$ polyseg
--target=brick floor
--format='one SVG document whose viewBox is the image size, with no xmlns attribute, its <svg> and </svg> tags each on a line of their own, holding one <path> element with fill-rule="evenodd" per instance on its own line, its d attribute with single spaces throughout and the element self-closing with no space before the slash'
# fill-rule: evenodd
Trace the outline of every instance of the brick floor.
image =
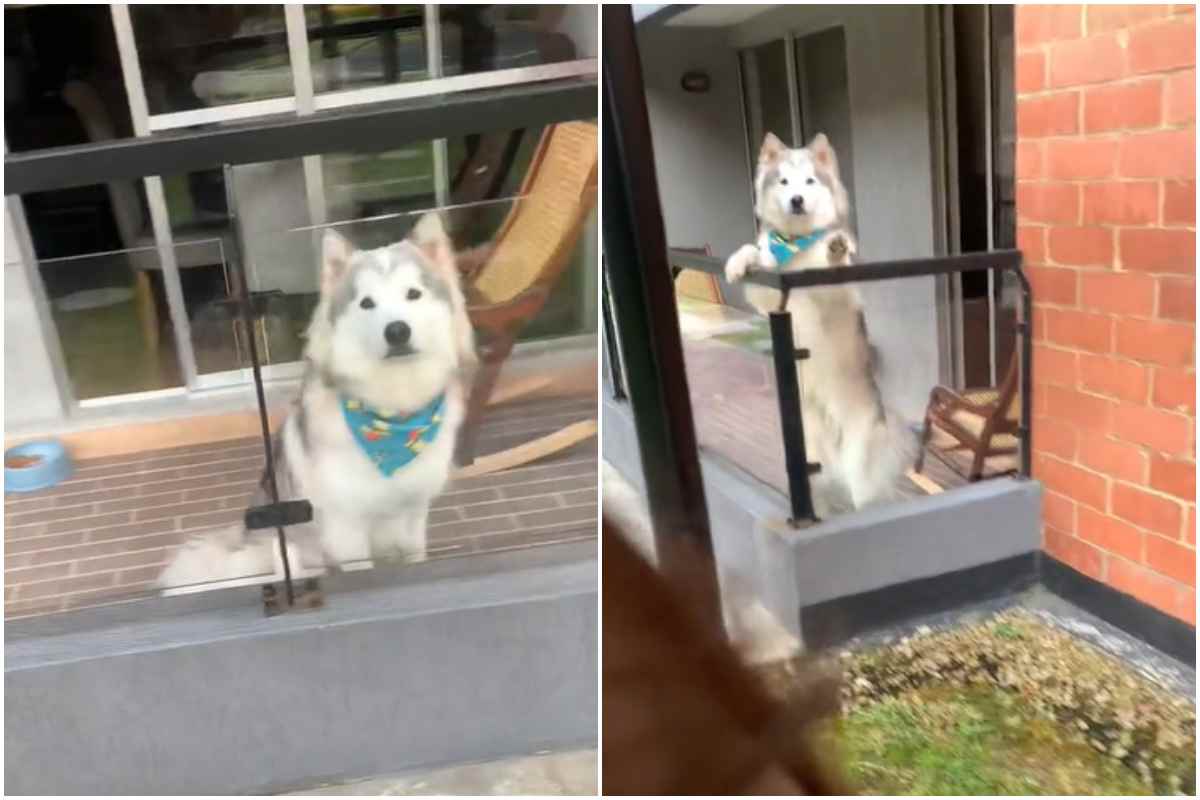
<svg viewBox="0 0 1200 800">
<path fill-rule="evenodd" d="M 5 617 L 9 619 L 97 605 L 146 593 L 176 547 L 189 535 L 239 522 L 260 477 L 263 463 L 262 443 L 252 438 L 79 462 L 71 479 L 46 492 L 5 495 Z M 433 505 L 429 529 L 429 554 L 434 558 L 521 548 L 596 537 L 597 448 L 595 437 L 543 461 L 490 475 L 456 481 Z M 529 401 L 496 409 L 489 416 L 480 435 L 480 454 L 498 451 L 595 415 L 594 397 Z"/>
</svg>

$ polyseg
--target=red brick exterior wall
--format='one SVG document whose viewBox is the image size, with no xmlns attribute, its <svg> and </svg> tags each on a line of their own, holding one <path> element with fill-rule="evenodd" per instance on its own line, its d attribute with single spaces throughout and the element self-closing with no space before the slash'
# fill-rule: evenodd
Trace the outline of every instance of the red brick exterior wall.
<svg viewBox="0 0 1200 800">
<path fill-rule="evenodd" d="M 1171 615 L 1195 625 L 1195 6 L 1017 6 L 1016 10 L 1017 164 L 1018 239 L 1035 289 L 1034 471 L 1044 485 L 1044 546 L 1047 553 L 1078 570 Z"/>
</svg>

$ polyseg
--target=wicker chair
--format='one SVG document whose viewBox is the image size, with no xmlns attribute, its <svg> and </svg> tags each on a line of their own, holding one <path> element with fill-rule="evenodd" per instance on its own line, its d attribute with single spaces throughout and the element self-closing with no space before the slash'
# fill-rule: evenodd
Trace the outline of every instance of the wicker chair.
<svg viewBox="0 0 1200 800">
<path fill-rule="evenodd" d="M 949 435 L 955 442 L 947 451 L 966 449 L 971 453 L 971 465 L 966 477 L 971 482 L 981 480 L 987 458 L 1015 454 L 1019 451 L 1020 405 L 1018 358 L 1015 353 L 999 386 L 994 388 L 969 389 L 961 393 L 939 385 L 932 390 L 925 416 L 921 445 L 914 467 L 916 473 L 921 473 L 927 449 L 953 470 L 958 471 L 949 460 L 930 447 L 930 439 L 934 429 Z"/>
<path fill-rule="evenodd" d="M 595 419 L 475 462 L 475 452 L 480 422 L 488 406 L 497 402 L 493 395 L 501 371 L 522 328 L 540 313 L 568 264 L 595 202 L 597 170 L 597 131 L 594 122 L 572 122 L 553 125 L 544 131 L 521 187 L 519 196 L 492 242 L 460 260 L 469 315 L 478 337 L 480 364 L 473 381 L 465 423 L 460 434 L 458 464 L 471 466 L 472 475 L 511 467 L 560 451 L 595 433 Z"/>
</svg>

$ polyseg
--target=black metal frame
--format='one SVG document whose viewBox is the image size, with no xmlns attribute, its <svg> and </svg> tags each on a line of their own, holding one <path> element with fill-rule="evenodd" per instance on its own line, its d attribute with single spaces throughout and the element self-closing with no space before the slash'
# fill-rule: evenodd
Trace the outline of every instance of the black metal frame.
<svg viewBox="0 0 1200 800">
<path fill-rule="evenodd" d="M 688 580 L 698 599 L 697 613 L 720 630 L 722 617 L 715 563 L 708 557 L 703 572 L 681 549 L 684 544 L 711 557 L 712 542 L 689 393 L 656 176 L 648 115 L 644 99 L 642 74 L 630 6 L 602 6 L 603 83 L 602 114 L 603 235 L 606 287 L 612 302 L 604 304 L 617 323 L 607 332 L 618 340 L 608 355 L 622 359 L 613 365 L 628 378 L 627 390 L 638 438 L 647 495 L 654 499 L 650 506 L 659 568 L 668 575 Z"/>
<path fill-rule="evenodd" d="M 597 79 L 582 77 L 497 89 L 435 96 L 318 112 L 304 117 L 288 116 L 77 146 L 51 148 L 5 155 L 4 164 L 5 194 L 23 194 L 159 175 L 171 175 L 238 164 L 268 162 L 330 152 L 375 152 L 391 150 L 410 143 L 444 138 L 449 134 L 474 134 L 534 127 L 570 120 L 595 119 Z"/>
<path fill-rule="evenodd" d="M 1020 476 L 1027 479 L 1031 474 L 1032 372 L 1033 357 L 1032 336 L 1032 289 L 1023 269 L 1021 251 L 1005 250 L 952 256 L 867 263 L 834 269 L 775 272 L 753 271 L 746 276 L 746 281 L 782 291 L 827 286 L 979 271 L 991 269 L 1014 274 L 1021 291 L 1022 305 L 1017 330 L 1021 338 L 1020 365 L 1021 420 L 1019 430 L 1021 446 Z M 815 520 L 808 476 L 821 467 L 807 462 L 803 426 L 797 361 L 807 357 L 807 350 L 797 349 L 793 339 L 790 312 L 782 310 L 770 314 L 770 329 L 788 482 L 792 526 Z M 724 276 L 723 260 L 673 248 L 670 253 L 672 269 L 686 268 Z"/>
<path fill-rule="evenodd" d="M 4 172 L 6 195 L 17 195 L 152 176 L 224 168 L 230 215 L 237 214 L 228 171 L 231 165 L 287 159 L 328 152 L 368 152 L 388 150 L 410 142 L 551 124 L 595 117 L 597 79 L 579 78 L 487 91 L 469 92 L 317 113 L 309 116 L 257 120 L 243 124 L 5 155 Z M 276 528 L 283 563 L 286 606 L 279 603 L 274 585 L 262 587 L 267 613 L 320 605 L 320 593 L 314 581 L 308 581 L 300 604 L 293 586 L 284 528 L 312 520 L 312 510 L 307 500 L 280 502 L 260 361 L 254 335 L 249 335 L 250 355 L 266 460 L 264 481 L 271 503 L 246 510 L 245 521 L 249 529 Z M 236 274 L 233 286 L 246 330 L 253 331 L 254 300 L 249 293 L 240 235 L 234 241 L 230 261 Z"/>
</svg>

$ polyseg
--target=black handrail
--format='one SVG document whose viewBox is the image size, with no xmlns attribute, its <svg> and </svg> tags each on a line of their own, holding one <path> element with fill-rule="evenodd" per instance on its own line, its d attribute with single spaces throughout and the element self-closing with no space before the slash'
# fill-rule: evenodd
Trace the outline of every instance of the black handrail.
<svg viewBox="0 0 1200 800">
<path fill-rule="evenodd" d="M 1013 274 L 1018 282 L 1022 297 L 1022 312 L 1016 329 L 1021 336 L 1020 365 L 1021 422 L 1018 430 L 1021 449 L 1019 476 L 1026 478 L 1031 476 L 1032 374 L 1033 357 L 1032 336 L 1032 288 L 1022 268 L 1022 254 L 1017 249 L 939 257 L 863 263 L 839 268 L 789 271 L 752 270 L 744 278 L 748 282 L 786 292 L 795 289 L 941 275 L 992 269 Z M 807 464 L 796 360 L 805 356 L 792 341 L 790 314 L 784 310 L 771 314 L 771 336 L 781 417 L 784 425 L 784 449 L 793 524 L 815 519 L 808 476 L 820 465 Z M 691 269 L 723 277 L 725 260 L 685 250 L 671 249 L 670 254 L 672 270 Z"/>
<path fill-rule="evenodd" d="M 451 136 L 527 128 L 574 120 L 596 118 L 597 78 L 586 76 L 492 90 L 463 92 L 324 111 L 305 116 L 270 117 L 243 123 L 206 127 L 84 145 L 43 149 L 6 155 L 4 161 L 5 194 L 12 195 L 99 184 L 154 175 L 179 174 L 239 164 L 267 162 L 333 152 L 377 152 Z"/>
</svg>

